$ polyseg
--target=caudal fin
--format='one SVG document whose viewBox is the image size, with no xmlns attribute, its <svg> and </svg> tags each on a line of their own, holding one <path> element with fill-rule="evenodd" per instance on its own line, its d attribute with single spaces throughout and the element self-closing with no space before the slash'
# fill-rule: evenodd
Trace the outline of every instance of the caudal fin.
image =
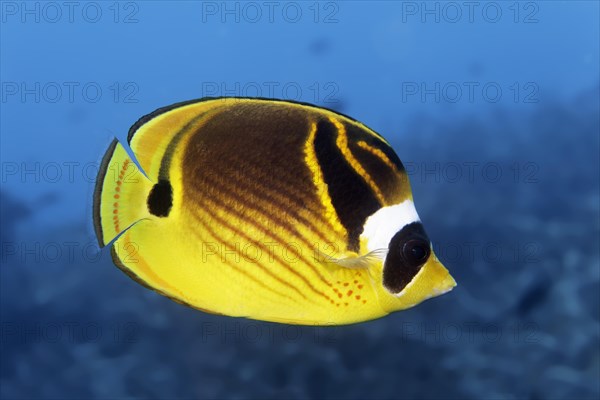
<svg viewBox="0 0 600 400">
<path fill-rule="evenodd" d="M 103 247 L 136 222 L 148 216 L 147 199 L 153 184 L 141 171 L 118 140 L 114 139 L 103 158 L 97 178 L 94 195 L 94 205 L 93 209 L 95 230 L 100 246 Z"/>
</svg>

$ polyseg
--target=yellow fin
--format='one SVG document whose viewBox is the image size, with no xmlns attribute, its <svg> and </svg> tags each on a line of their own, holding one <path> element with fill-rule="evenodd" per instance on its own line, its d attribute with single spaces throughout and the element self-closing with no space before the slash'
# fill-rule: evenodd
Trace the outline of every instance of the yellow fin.
<svg viewBox="0 0 600 400">
<path fill-rule="evenodd" d="M 138 221 L 149 216 L 147 208 L 147 198 L 153 184 L 141 171 L 118 140 L 114 138 L 104 157 L 97 178 L 94 196 L 94 224 L 100 246 L 103 247 Z"/>
</svg>

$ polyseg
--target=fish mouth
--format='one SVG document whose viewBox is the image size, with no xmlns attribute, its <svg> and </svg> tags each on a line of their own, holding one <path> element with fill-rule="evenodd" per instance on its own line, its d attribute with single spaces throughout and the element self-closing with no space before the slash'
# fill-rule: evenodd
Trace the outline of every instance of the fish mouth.
<svg viewBox="0 0 600 400">
<path fill-rule="evenodd" d="M 457 286 L 457 284 L 454 278 L 449 274 L 448 274 L 447 278 L 442 281 L 438 287 L 433 288 L 432 293 L 434 294 L 430 297 L 436 297 L 442 295 L 451 291 Z"/>
<path fill-rule="evenodd" d="M 458 285 L 455 280 L 445 266 L 439 261 L 435 255 L 429 260 L 426 264 L 430 270 L 430 274 L 433 277 L 432 282 L 431 292 L 427 298 L 431 298 L 439 296 L 449 292 Z"/>
<path fill-rule="evenodd" d="M 451 291 L 457 284 L 455 280 L 441 262 L 432 254 L 428 261 L 423 265 L 419 271 L 400 293 L 390 293 L 397 301 L 395 310 L 411 308 L 426 300 L 440 296 Z"/>
</svg>

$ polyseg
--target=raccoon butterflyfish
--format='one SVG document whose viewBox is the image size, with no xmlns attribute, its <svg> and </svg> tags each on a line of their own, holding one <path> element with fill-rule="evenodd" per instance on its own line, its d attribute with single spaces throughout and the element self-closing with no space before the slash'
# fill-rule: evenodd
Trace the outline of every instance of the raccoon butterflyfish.
<svg viewBox="0 0 600 400">
<path fill-rule="evenodd" d="M 115 138 L 103 158 L 94 195 L 94 223 L 100 245 L 112 244 L 112 256 L 116 265 L 138 282 L 178 302 L 211 313 L 292 324 L 321 325 L 349 324 L 375 319 L 450 291 L 457 283 L 436 257 L 414 206 L 407 174 L 398 156 L 383 137 L 356 120 L 330 110 L 308 104 L 266 99 L 240 98 L 207 98 L 174 104 L 157 110 L 135 122 L 128 134 L 129 153 Z"/>
</svg>

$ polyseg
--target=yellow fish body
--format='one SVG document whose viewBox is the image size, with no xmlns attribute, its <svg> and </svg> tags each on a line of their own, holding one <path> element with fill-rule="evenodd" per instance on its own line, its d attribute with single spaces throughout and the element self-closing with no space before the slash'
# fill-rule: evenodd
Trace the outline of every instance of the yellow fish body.
<svg viewBox="0 0 600 400">
<path fill-rule="evenodd" d="M 380 135 L 353 119 L 312 105 L 265 99 L 220 98 L 195 100 L 162 108 L 140 119 L 129 131 L 128 142 L 136 160 L 115 139 L 104 157 L 96 185 L 94 200 L 94 222 L 101 247 L 112 242 L 113 261 L 136 281 L 172 299 L 207 312 L 284 323 L 313 325 L 346 324 L 379 318 L 391 312 L 405 309 L 452 289 L 456 283 L 434 254 L 414 207 L 406 171 L 391 147 Z"/>
</svg>

